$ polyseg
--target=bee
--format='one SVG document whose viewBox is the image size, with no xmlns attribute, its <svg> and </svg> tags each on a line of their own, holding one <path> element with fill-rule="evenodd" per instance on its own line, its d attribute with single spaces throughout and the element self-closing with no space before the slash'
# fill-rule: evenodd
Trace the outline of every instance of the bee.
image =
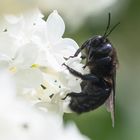
<svg viewBox="0 0 140 140">
<path fill-rule="evenodd" d="M 75 112 L 79 114 L 84 112 L 88 112 L 97 108 L 106 103 L 110 112 L 111 112 L 112 121 L 112 125 L 114 126 L 115 106 L 115 95 L 116 75 L 116 68 L 118 64 L 118 60 L 116 51 L 115 49 L 107 37 L 111 34 L 110 33 L 121 23 L 118 23 L 115 25 L 110 29 L 111 14 L 109 13 L 107 26 L 104 35 L 100 35 L 94 36 L 83 43 L 83 45 L 78 49 L 74 55 L 69 57 L 68 59 L 70 58 L 77 57 L 82 50 L 84 49 L 86 54 L 86 62 L 83 68 L 88 67 L 89 71 L 89 74 L 84 74 L 84 75 L 70 67 L 64 63 L 63 65 L 68 69 L 71 74 L 79 78 L 81 78 L 82 81 L 80 85 L 81 85 L 81 92 L 79 93 L 72 92 L 67 94 L 64 99 L 68 98 L 66 97 L 71 97 L 71 99 L 69 105 L 70 109 Z"/>
</svg>

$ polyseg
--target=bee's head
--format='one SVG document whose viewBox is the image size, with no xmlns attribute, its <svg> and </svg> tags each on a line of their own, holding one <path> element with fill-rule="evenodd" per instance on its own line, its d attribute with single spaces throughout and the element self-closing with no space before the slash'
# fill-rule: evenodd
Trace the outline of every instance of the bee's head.
<svg viewBox="0 0 140 140">
<path fill-rule="evenodd" d="M 100 35 L 95 36 L 86 41 L 84 45 L 86 45 L 86 48 L 88 56 L 88 61 L 94 61 L 95 57 L 104 57 L 109 55 L 112 50 L 112 46 L 110 42 L 107 37 L 111 34 L 111 33 L 120 23 L 115 24 L 110 30 L 110 28 L 111 14 L 109 13 L 107 26 L 105 32 L 102 36 Z"/>
<path fill-rule="evenodd" d="M 90 42 L 90 45 L 91 47 L 96 49 L 102 46 L 102 44 L 109 43 L 109 40 L 107 39 L 108 38 L 100 35 L 96 35 L 98 36 L 93 37 Z"/>
<path fill-rule="evenodd" d="M 91 39 L 90 40 L 89 45 L 87 46 L 89 46 L 87 50 L 88 54 L 88 60 L 93 61 L 91 60 L 95 58 L 94 57 L 98 56 L 100 57 L 104 56 L 109 55 L 110 51 L 111 53 L 112 47 L 112 46 L 109 40 L 103 36 L 97 35 L 99 36 L 96 36 Z"/>
</svg>

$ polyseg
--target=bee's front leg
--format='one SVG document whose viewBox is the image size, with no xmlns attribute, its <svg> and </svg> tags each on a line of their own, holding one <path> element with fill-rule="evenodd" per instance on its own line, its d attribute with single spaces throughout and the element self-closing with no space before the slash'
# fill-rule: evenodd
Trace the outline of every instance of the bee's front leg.
<svg viewBox="0 0 140 140">
<path fill-rule="evenodd" d="M 94 83 L 99 82 L 99 78 L 96 76 L 92 74 L 87 74 L 83 75 L 83 74 L 71 68 L 65 64 L 62 64 L 67 67 L 67 68 L 71 74 L 82 79 L 82 80 L 91 81 L 96 82 Z"/>
</svg>

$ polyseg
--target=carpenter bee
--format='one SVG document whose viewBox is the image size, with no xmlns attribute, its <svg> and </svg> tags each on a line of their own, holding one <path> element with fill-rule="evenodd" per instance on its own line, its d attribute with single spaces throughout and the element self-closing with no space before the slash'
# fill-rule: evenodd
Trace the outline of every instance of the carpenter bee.
<svg viewBox="0 0 140 140">
<path fill-rule="evenodd" d="M 88 67 L 90 72 L 90 73 L 84 75 L 65 64 L 63 64 L 69 71 L 71 74 L 82 79 L 81 86 L 81 92 L 79 93 L 72 92 L 67 94 L 64 99 L 68 97 L 72 97 L 71 98 L 69 106 L 71 110 L 79 114 L 81 113 L 90 111 L 95 109 L 99 107 L 103 104 L 106 103 L 110 112 L 111 112 L 112 120 L 112 124 L 114 127 L 115 106 L 115 92 L 116 72 L 116 68 L 118 63 L 117 54 L 115 49 L 107 37 L 111 34 L 110 33 L 121 23 L 118 23 L 110 29 L 111 14 L 109 13 L 107 26 L 104 35 L 98 35 L 93 37 L 89 39 L 78 49 L 74 55 L 69 57 L 68 59 L 71 58 L 78 56 L 79 53 L 84 49 L 86 53 L 86 62 L 83 68 Z"/>
</svg>

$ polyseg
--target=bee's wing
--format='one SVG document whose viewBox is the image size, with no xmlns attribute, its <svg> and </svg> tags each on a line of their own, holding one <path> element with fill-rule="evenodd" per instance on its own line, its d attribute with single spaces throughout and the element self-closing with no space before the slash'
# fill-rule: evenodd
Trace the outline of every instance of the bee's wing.
<svg viewBox="0 0 140 140">
<path fill-rule="evenodd" d="M 111 113 L 112 125 L 114 128 L 115 118 L 115 93 L 116 79 L 116 69 L 112 77 L 112 80 L 113 88 L 109 97 L 105 103 L 106 106 L 108 111 Z"/>
</svg>

